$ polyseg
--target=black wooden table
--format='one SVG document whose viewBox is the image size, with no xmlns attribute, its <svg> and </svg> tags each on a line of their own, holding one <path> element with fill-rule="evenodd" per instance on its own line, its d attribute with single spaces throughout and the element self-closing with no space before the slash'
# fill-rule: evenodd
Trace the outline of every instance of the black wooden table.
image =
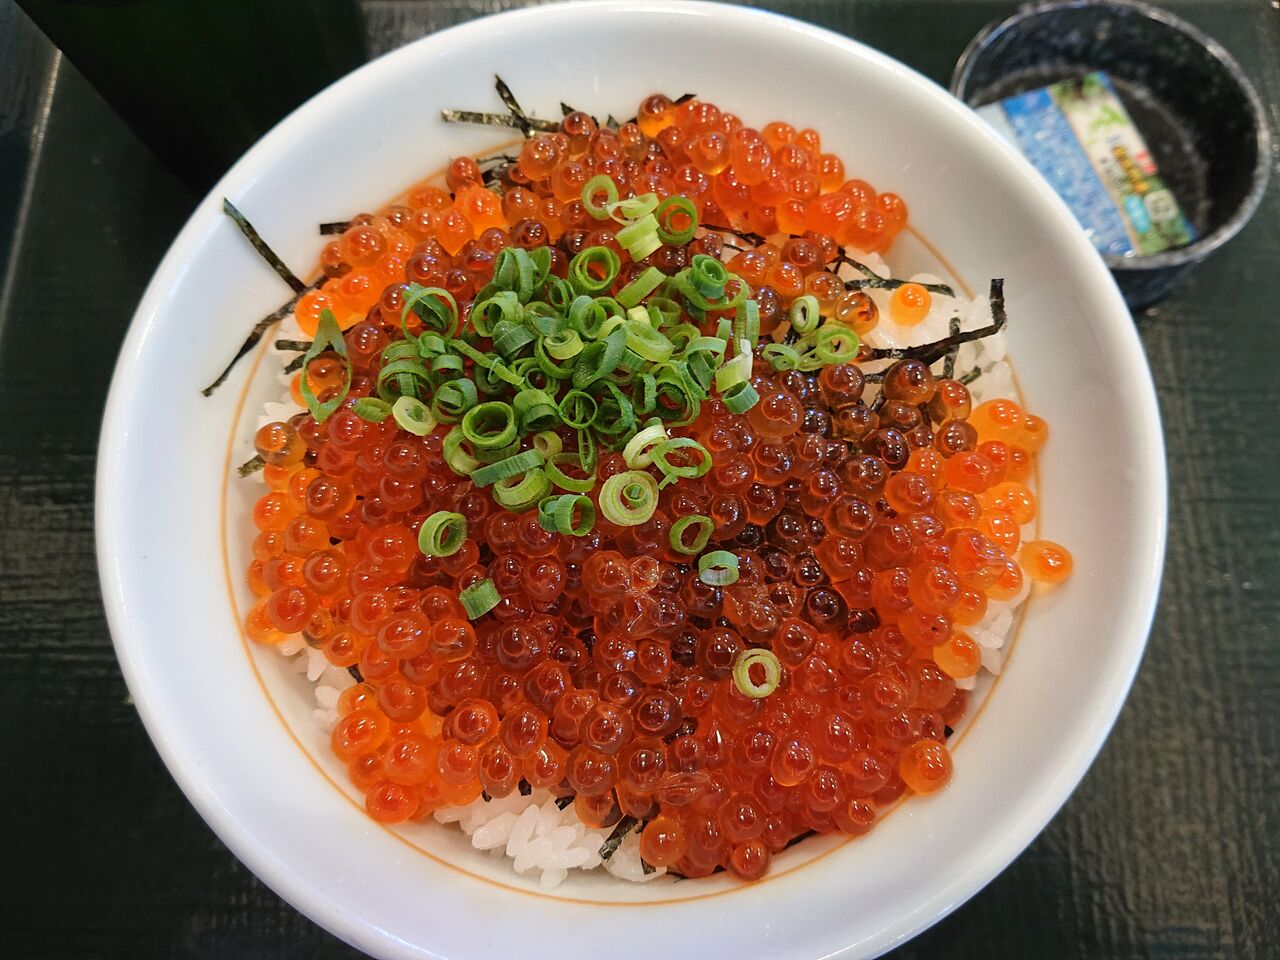
<svg viewBox="0 0 1280 960">
<path fill-rule="evenodd" d="M 115 355 L 145 282 L 196 199 L 161 166 L 7 0 L 0 0 L 0 835 L 0 956 L 18 958 L 162 957 L 325 958 L 357 955 L 284 904 L 232 857 L 187 804 L 156 756 L 127 697 L 103 621 L 93 551 L 93 475 L 100 416 Z M 898 958 L 1280 958 L 1280 374 L 1280 189 L 1274 188 L 1251 225 L 1171 299 L 1137 318 L 1159 392 L 1170 458 L 1170 538 L 1163 595 L 1145 663 L 1115 732 L 1078 791 L 1040 838 L 974 901 L 894 955 Z M 976 0 L 776 0 L 766 5 L 858 37 L 944 83 L 959 52 L 979 27 L 1014 4 Z M 1280 126 L 1280 3 L 1275 0 L 1166 0 L 1165 5 L 1217 36 L 1241 61 Z M 521 0 L 366 0 L 368 26 L 375 51 Z"/>
</svg>

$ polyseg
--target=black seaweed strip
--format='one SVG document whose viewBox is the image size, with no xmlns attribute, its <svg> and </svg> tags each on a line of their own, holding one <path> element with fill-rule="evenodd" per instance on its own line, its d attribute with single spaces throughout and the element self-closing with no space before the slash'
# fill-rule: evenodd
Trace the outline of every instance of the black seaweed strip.
<svg viewBox="0 0 1280 960">
<path fill-rule="evenodd" d="M 495 75 L 495 88 L 504 105 L 508 108 L 516 119 L 516 126 L 526 138 L 531 135 L 533 128 L 531 120 L 519 103 L 507 84 L 499 76 Z"/>
<path fill-rule="evenodd" d="M 204 396 L 211 396 L 227 379 L 237 363 L 255 347 L 270 328 L 284 318 L 296 305 L 301 295 L 300 292 L 271 314 L 261 320 L 253 329 L 235 355 L 215 381 L 201 391 Z M 327 277 L 322 278 L 304 287 L 303 293 L 319 286 Z"/>
<path fill-rule="evenodd" d="M 229 216 L 258 252 L 284 281 L 298 294 L 305 292 L 307 287 L 284 263 L 265 241 L 256 229 L 228 199 L 223 198 L 223 212 Z"/>
<path fill-rule="evenodd" d="M 903 348 L 884 348 L 872 350 L 866 360 L 894 359 L 916 359 L 930 364 L 940 359 L 950 350 L 964 343 L 980 340 L 1000 332 L 1007 322 L 1003 293 L 1003 278 L 992 279 L 989 293 L 993 322 L 987 326 L 974 330 L 961 332 L 934 342 Z"/>
<path fill-rule="evenodd" d="M 835 262 L 845 264 L 853 267 L 863 274 L 865 279 L 853 279 L 845 282 L 845 287 L 850 290 L 868 288 L 895 289 L 907 283 L 916 282 L 898 279 L 882 277 L 865 265 L 848 257 L 842 249 L 836 258 Z M 918 283 L 918 285 L 931 292 L 951 297 L 955 296 L 953 288 L 946 284 Z"/>
<path fill-rule="evenodd" d="M 238 475 L 243 478 L 248 476 L 256 472 L 265 466 L 265 462 L 260 455 L 256 455 L 238 468 Z"/>
<path fill-rule="evenodd" d="M 608 860 L 618 848 L 627 834 L 640 825 L 636 818 L 627 815 L 620 819 L 602 845 L 599 851 L 602 860 Z"/>
<path fill-rule="evenodd" d="M 944 378 L 952 378 L 954 375 L 954 370 L 959 347 L 957 345 L 948 352 L 945 360 L 942 374 Z M 958 318 L 952 318 L 949 323 L 949 335 L 954 336 L 960 332 L 960 322 Z"/>
</svg>

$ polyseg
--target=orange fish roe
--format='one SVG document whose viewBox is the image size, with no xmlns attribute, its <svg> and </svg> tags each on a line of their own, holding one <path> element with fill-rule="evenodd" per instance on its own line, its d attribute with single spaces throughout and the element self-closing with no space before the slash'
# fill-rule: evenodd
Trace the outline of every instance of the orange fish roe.
<svg viewBox="0 0 1280 960">
<path fill-rule="evenodd" d="M 1071 572 L 1070 553 L 1048 540 L 1021 541 L 1037 503 L 1026 483 L 1048 428 L 1010 399 L 973 405 L 966 385 L 904 358 L 872 379 L 847 358 L 796 369 L 775 361 L 797 301 L 832 330 L 866 335 L 878 322 L 876 303 L 834 273 L 842 248 L 883 252 L 908 222 L 906 202 L 854 178 L 813 132 L 775 121 L 756 131 L 711 103 L 653 95 L 640 104 L 635 121 L 615 130 L 573 112 L 557 132 L 530 137 L 495 178 L 466 157 L 449 165 L 446 190 L 426 184 L 378 216 L 359 215 L 323 253 L 324 286 L 298 300 L 298 324 L 313 337 L 331 311 L 346 352 L 319 352 L 293 381 L 294 400 L 337 406 L 319 419 L 315 408 L 261 428 L 254 439 L 270 484 L 256 505 L 248 636 L 265 644 L 298 634 L 361 681 L 342 693 L 330 743 L 378 822 L 420 820 L 439 808 L 534 787 L 571 798 L 583 823 L 608 826 L 624 815 L 642 822 L 638 849 L 647 863 L 695 878 L 723 868 L 748 881 L 766 874 L 772 856 L 809 831 L 862 835 L 903 794 L 935 792 L 953 776 L 947 741 L 969 698 L 956 684 L 979 671 L 982 650 L 964 628 L 982 621 L 989 601 L 1017 598 L 1024 579 L 1057 584 Z M 505 509 L 448 447 L 451 424 L 369 415 L 389 377 L 408 377 L 404 350 L 429 328 L 410 301 L 434 287 L 456 300 L 459 335 L 507 247 L 542 253 L 546 276 L 566 278 L 581 251 L 602 248 L 620 264 L 600 295 L 614 296 L 653 267 L 669 278 L 701 257 L 716 259 L 751 289 L 763 341 L 741 378 L 759 400 L 743 405 L 711 392 L 683 424 L 665 407 L 674 437 L 696 441 L 707 456 L 707 471 L 668 476 L 643 520 L 624 523 L 601 506 L 608 480 L 644 462 L 605 447 L 579 501 L 561 519 L 591 527 L 583 536 L 562 532 L 533 506 Z M 592 216 L 584 190 L 603 174 L 621 197 L 685 198 L 661 241 L 636 261 L 616 219 Z M 921 285 L 901 284 L 889 302 L 895 323 L 919 323 L 932 299 Z M 715 307 L 677 316 L 705 338 L 716 334 Z M 491 605 L 468 616 L 468 596 L 492 588 Z M 497 355 L 496 338 L 475 337 L 476 355 Z M 631 482 L 620 503 L 642 499 L 644 485 Z M 654 344 L 638 339 L 633 374 Z M 476 375 L 478 361 L 469 353 L 456 367 Z M 693 216 L 702 228 L 672 240 Z M 445 515 L 466 537 L 451 543 Z"/>
</svg>

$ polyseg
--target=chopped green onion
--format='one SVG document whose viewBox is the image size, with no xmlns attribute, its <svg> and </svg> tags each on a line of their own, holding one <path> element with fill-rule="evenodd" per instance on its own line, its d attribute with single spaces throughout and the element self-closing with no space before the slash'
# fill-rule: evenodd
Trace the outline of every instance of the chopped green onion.
<svg viewBox="0 0 1280 960">
<path fill-rule="evenodd" d="M 575 493 L 587 493 L 594 489 L 596 484 L 595 474 L 592 470 L 587 477 L 575 477 L 568 474 L 561 468 L 561 464 L 577 464 L 581 468 L 580 458 L 577 454 L 559 453 L 549 456 L 543 468 L 545 473 L 552 484 L 560 489 Z"/>
<path fill-rule="evenodd" d="M 400 396 L 391 407 L 391 412 L 397 424 L 403 429 L 416 436 L 424 436 L 432 432 L 437 425 L 436 420 L 427 406 L 415 397 L 407 396 Z"/>
<path fill-rule="evenodd" d="M 800 353 L 790 345 L 778 343 L 771 343 L 762 348 L 762 356 L 770 363 L 774 370 L 782 372 L 797 369 L 800 362 Z"/>
<path fill-rule="evenodd" d="M 426 331 L 452 335 L 457 325 L 458 309 L 456 300 L 448 291 L 438 287 L 427 288 L 411 282 L 407 287 L 401 312 L 401 323 L 406 339 L 412 342 L 416 340 L 407 328 L 407 318 L 411 312 L 419 316 Z"/>
<path fill-rule="evenodd" d="M 618 231 L 615 236 L 616 242 L 627 251 L 633 262 L 639 262 L 653 253 L 663 245 L 658 235 L 658 222 L 653 214 L 647 214 Z"/>
<path fill-rule="evenodd" d="M 673 195 L 660 202 L 654 212 L 658 225 L 658 234 L 664 243 L 681 246 L 692 240 L 698 226 L 697 210 L 693 202 L 686 197 L 678 195 Z"/>
<path fill-rule="evenodd" d="M 619 222 L 626 222 L 643 217 L 654 212 L 658 205 L 659 199 L 656 194 L 648 193 L 630 198 L 626 198 L 616 201 L 610 205 L 610 215 Z"/>
<path fill-rule="evenodd" d="M 477 449 L 502 447 L 511 443 L 517 436 L 516 415 L 511 405 L 498 401 L 489 401 L 470 408 L 462 418 L 461 425 L 464 437 Z"/>
<path fill-rule="evenodd" d="M 818 328 L 814 353 L 823 366 L 847 362 L 854 359 L 857 355 L 861 340 L 852 330 L 839 324 L 829 323 Z"/>
<path fill-rule="evenodd" d="M 463 447 L 466 440 L 461 428 L 455 425 L 444 438 L 442 450 L 446 463 L 454 473 L 460 476 L 468 476 L 482 464 Z"/>
<path fill-rule="evenodd" d="M 358 416 L 367 421 L 375 423 L 380 423 L 384 421 L 391 415 L 392 409 L 390 404 L 378 398 L 368 397 L 361 397 L 355 401 L 351 410 Z"/>
<path fill-rule="evenodd" d="M 757 343 L 759 336 L 759 306 L 755 300 L 747 300 L 738 306 L 734 321 L 733 332 L 735 339 L 747 339 L 753 346 Z"/>
<path fill-rule="evenodd" d="M 721 398 L 731 414 L 740 414 L 745 412 L 755 405 L 759 400 L 759 395 L 750 382 L 744 381 L 737 384 L 724 393 Z"/>
<path fill-rule="evenodd" d="M 553 428 L 560 420 L 559 410 L 554 399 L 545 391 L 540 389 L 526 389 L 517 393 L 512 403 L 522 432 L 538 432 Z"/>
<path fill-rule="evenodd" d="M 736 659 L 732 673 L 735 686 L 745 696 L 752 699 L 759 699 L 769 696 L 777 689 L 781 681 L 781 666 L 778 658 L 772 651 L 762 648 L 752 648 L 741 652 Z M 751 676 L 752 668 L 758 665 L 763 669 L 764 682 L 758 684 Z"/>
<path fill-rule="evenodd" d="M 602 292 L 611 285 L 621 266 L 620 257 L 611 248 L 603 246 L 593 246 L 583 250 L 573 257 L 569 265 L 567 277 L 573 288 L 582 294 L 593 294 Z"/>
<path fill-rule="evenodd" d="M 478 391 L 474 382 L 463 377 L 445 382 L 437 389 L 433 401 L 433 406 L 437 418 L 446 423 L 456 422 L 468 410 L 478 403 Z"/>
<path fill-rule="evenodd" d="M 819 304 L 815 296 L 807 294 L 796 298 L 791 306 L 790 317 L 791 328 L 798 333 L 803 335 L 816 329 L 820 321 Z"/>
<path fill-rule="evenodd" d="M 669 439 L 666 427 L 659 423 L 645 428 L 637 433 L 628 441 L 623 450 L 623 458 L 629 468 L 637 469 L 649 466 L 653 461 L 651 448 Z"/>
<path fill-rule="evenodd" d="M 585 536 L 594 526 L 596 518 L 596 509 L 590 498 L 581 494 L 571 493 L 544 498 L 538 505 L 540 525 L 545 529 L 569 536 Z"/>
<path fill-rule="evenodd" d="M 550 492 L 551 483 L 542 467 L 534 467 L 522 475 L 510 476 L 496 482 L 492 487 L 494 499 L 505 508 L 514 512 L 521 512 L 533 506 Z"/>
<path fill-rule="evenodd" d="M 633 320 L 625 323 L 625 345 L 644 360 L 653 363 L 660 363 L 669 359 L 675 350 L 670 340 L 646 321 L 638 322 Z"/>
<path fill-rule="evenodd" d="M 723 297 L 729 274 L 723 263 L 715 258 L 702 254 L 695 254 L 690 262 L 689 280 L 699 294 L 711 301 L 718 300 Z"/>
<path fill-rule="evenodd" d="M 563 448 L 563 441 L 558 433 L 550 430 L 537 433 L 532 437 L 533 448 L 542 454 L 546 459 L 560 453 Z"/>
<path fill-rule="evenodd" d="M 579 333 L 575 330 L 565 330 L 545 338 L 543 342 L 547 353 L 552 357 L 558 360 L 567 360 L 578 354 L 584 347 Z"/>
<path fill-rule="evenodd" d="M 582 390 L 574 389 L 565 394 L 559 402 L 559 409 L 562 422 L 567 426 L 577 429 L 582 429 L 590 426 L 598 412 L 598 406 L 594 397 Z"/>
<path fill-rule="evenodd" d="M 544 459 L 543 454 L 536 450 L 532 449 L 515 454 L 496 462 L 479 467 L 470 474 L 471 482 L 478 487 L 486 487 L 493 483 L 515 476 L 523 475 L 528 471 L 542 466 Z"/>
<path fill-rule="evenodd" d="M 673 550 L 691 556 L 699 554 L 706 546 L 715 526 L 710 517 L 700 514 L 691 514 L 680 518 L 673 523 L 669 532 L 669 541 Z M 686 542 L 683 535 L 692 527 L 697 527 L 693 541 Z"/>
<path fill-rule="evenodd" d="M 587 213 L 596 220 L 606 220 L 610 214 L 610 206 L 618 201 L 618 189 L 614 180 L 606 174 L 600 174 L 591 178 L 584 184 L 581 195 L 581 201 Z M 595 195 L 603 191 L 605 195 L 605 204 L 599 204 L 595 203 Z"/>
<path fill-rule="evenodd" d="M 708 473 L 712 465 L 712 456 L 698 441 L 685 437 L 677 437 L 659 444 L 652 451 L 652 461 L 664 475 L 684 479 L 692 479 L 702 477 Z M 692 463 L 688 462 L 688 453 L 698 453 L 698 459 Z M 672 463 L 672 454 L 677 454 L 681 462 Z"/>
<path fill-rule="evenodd" d="M 636 470 L 620 472 L 606 480 L 600 489 L 599 498 L 600 510 L 608 521 L 619 526 L 635 526 L 648 520 L 656 510 L 658 498 L 658 485 L 650 474 Z"/>
<path fill-rule="evenodd" d="M 739 352 L 733 359 L 722 364 L 715 372 L 714 381 L 717 390 L 722 393 L 735 385 L 750 380 L 753 368 L 753 356 L 749 342 L 742 339 L 739 343 Z"/>
<path fill-rule="evenodd" d="M 714 586 L 727 586 L 736 582 L 739 576 L 739 562 L 737 556 L 729 551 L 721 550 L 715 550 L 702 555 L 698 561 L 698 571 L 699 577 L 704 583 Z"/>
<path fill-rule="evenodd" d="M 299 387 L 306 405 L 317 423 L 321 424 L 338 409 L 348 394 L 352 377 L 352 368 L 349 361 L 344 337 L 331 311 L 326 309 L 322 312 L 315 338 L 303 358 Z M 307 373 L 309 364 L 322 353 L 331 349 L 343 360 L 344 381 L 340 390 L 328 401 L 320 402 L 309 385 Z"/>
<path fill-rule="evenodd" d="M 616 298 L 621 305 L 629 310 L 637 305 L 666 279 L 666 275 L 661 272 L 657 267 L 649 266 L 640 274 L 619 290 Z"/>
<path fill-rule="evenodd" d="M 475 302 L 470 312 L 470 321 L 476 332 L 482 336 L 489 337 L 493 326 L 500 321 L 519 322 L 523 312 L 516 292 L 511 290 L 503 290 L 486 299 Z"/>
<path fill-rule="evenodd" d="M 498 605 L 502 599 L 491 579 L 486 578 L 463 589 L 458 596 L 469 619 L 474 620 L 488 612 Z"/>
<path fill-rule="evenodd" d="M 623 329 L 618 327 L 603 340 L 598 340 L 587 346 L 578 357 L 574 366 L 572 381 L 574 387 L 580 389 L 606 377 L 618 367 L 626 348 L 627 332 Z"/>
<path fill-rule="evenodd" d="M 458 551 L 466 540 L 467 532 L 467 521 L 461 513 L 437 511 L 423 521 L 418 533 L 418 543 L 420 551 L 426 556 L 437 557 L 450 556 Z"/>
</svg>

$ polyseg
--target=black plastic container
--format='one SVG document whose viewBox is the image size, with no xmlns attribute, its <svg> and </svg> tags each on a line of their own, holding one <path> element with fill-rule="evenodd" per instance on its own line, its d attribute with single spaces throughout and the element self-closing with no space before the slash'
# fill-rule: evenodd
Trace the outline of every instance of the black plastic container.
<svg viewBox="0 0 1280 960">
<path fill-rule="evenodd" d="M 1218 43 L 1193 26 L 1158 8 L 1122 0 L 1072 0 L 1065 2 L 1028 4 L 1009 18 L 989 26 L 969 44 L 954 70 L 951 92 L 973 107 L 1062 80 L 1105 69 L 1145 140 L 1164 178 L 1200 237 L 1185 247 L 1144 256 L 1103 256 L 1129 304 L 1136 309 L 1158 301 L 1187 272 L 1234 236 L 1253 215 L 1265 191 L 1271 163 L 1271 140 L 1260 99 L 1234 60 Z"/>
</svg>

